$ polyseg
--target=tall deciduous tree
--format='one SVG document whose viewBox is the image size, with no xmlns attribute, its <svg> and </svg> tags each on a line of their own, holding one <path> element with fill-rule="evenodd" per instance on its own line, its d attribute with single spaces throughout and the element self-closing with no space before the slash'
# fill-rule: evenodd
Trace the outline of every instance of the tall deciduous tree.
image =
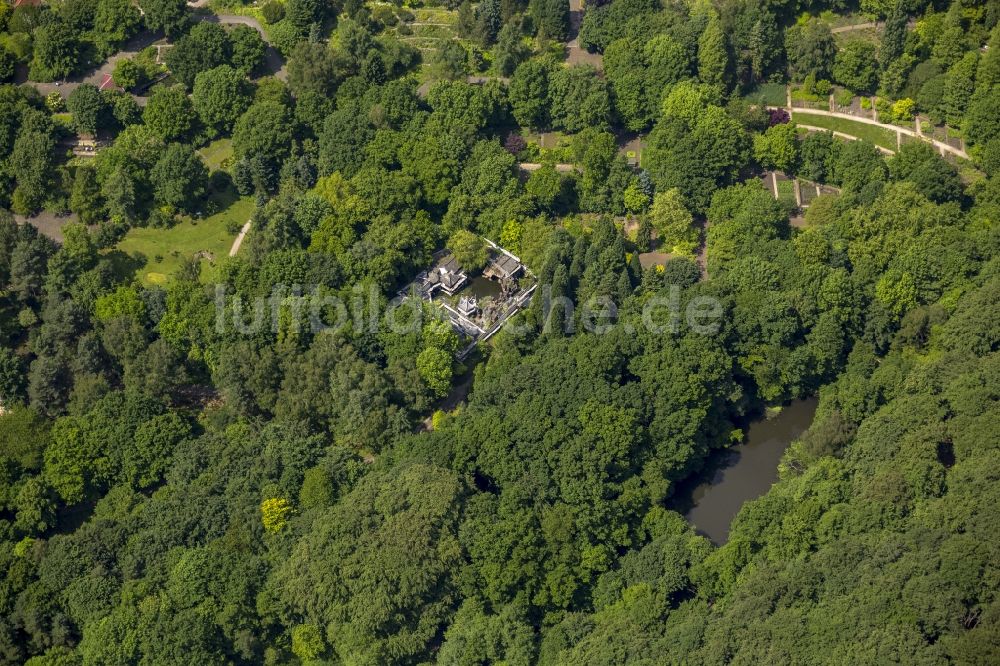
<svg viewBox="0 0 1000 666">
<path fill-rule="evenodd" d="M 143 112 L 143 122 L 165 141 L 174 141 L 186 137 L 194 128 L 196 114 L 191 101 L 181 86 L 177 85 L 170 87 L 159 86 L 155 88 Z"/>
<path fill-rule="evenodd" d="M 515 120 L 524 127 L 535 128 L 545 127 L 549 121 L 549 80 L 556 70 L 554 63 L 544 59 L 531 59 L 516 67 L 508 88 L 508 94 Z"/>
<path fill-rule="evenodd" d="M 255 103 L 238 119 L 233 132 L 233 148 L 237 157 L 252 156 L 257 155 L 280 161 L 284 159 L 289 153 L 294 130 L 288 109 L 277 102 L 264 101 Z"/>
<path fill-rule="evenodd" d="M 600 78 L 593 67 L 585 65 L 557 69 L 549 78 L 549 100 L 552 123 L 554 127 L 571 132 L 578 132 L 588 127 L 603 128 L 609 124 L 611 112 L 611 102 L 607 83 Z"/>
<path fill-rule="evenodd" d="M 96 134 L 101 125 L 102 117 L 105 111 L 105 104 L 97 87 L 91 84 L 82 84 L 71 92 L 67 100 L 67 108 L 73 116 L 73 124 L 78 133 Z"/>
<path fill-rule="evenodd" d="M 13 78 L 15 71 L 15 67 L 17 60 L 16 56 L 4 45 L 0 44 L 0 82 L 7 82 Z"/>
<path fill-rule="evenodd" d="M 88 165 L 82 165 L 77 168 L 74 178 L 73 187 L 70 199 L 70 209 L 77 214 L 81 222 L 87 225 L 97 224 L 103 217 L 104 208 L 95 169 Z"/>
<path fill-rule="evenodd" d="M 30 69 L 31 79 L 38 81 L 49 81 L 68 77 L 77 67 L 80 51 L 80 45 L 76 35 L 70 27 L 59 21 L 51 21 L 36 29 L 33 36 L 33 58 Z"/>
<path fill-rule="evenodd" d="M 416 361 L 416 367 L 421 377 L 436 397 L 444 397 L 450 388 L 453 372 L 452 368 L 453 362 L 452 356 L 446 351 L 435 347 L 428 347 L 419 354 Z"/>
<path fill-rule="evenodd" d="M 837 52 L 832 71 L 835 80 L 845 86 L 852 91 L 859 93 L 872 93 L 878 80 L 877 48 L 868 41 L 858 39 L 850 41 Z"/>
<path fill-rule="evenodd" d="M 796 127 L 790 123 L 783 123 L 771 127 L 763 134 L 754 135 L 753 142 L 754 157 L 763 167 L 771 169 L 777 169 L 789 174 L 795 173 L 799 162 L 799 143 Z"/>
<path fill-rule="evenodd" d="M 191 211 L 204 193 L 204 189 L 208 176 L 208 172 L 200 158 L 189 145 L 173 143 L 168 145 L 162 156 L 151 171 L 155 200 L 160 204 L 183 210 Z"/>
<path fill-rule="evenodd" d="M 246 75 L 250 75 L 263 64 L 267 46 L 257 30 L 252 27 L 244 25 L 238 25 L 228 32 L 231 48 L 231 65 Z"/>
<path fill-rule="evenodd" d="M 110 52 L 135 34 L 142 22 L 142 16 L 137 6 L 129 0 L 98 0 L 94 20 L 94 32 L 102 51 Z"/>
<path fill-rule="evenodd" d="M 146 25 L 149 29 L 154 31 L 161 30 L 170 37 L 177 36 L 183 32 L 188 20 L 186 0 L 141 0 L 140 5 L 143 11 Z"/>
<path fill-rule="evenodd" d="M 801 81 L 811 73 L 820 79 L 828 77 L 837 52 L 837 47 L 828 23 L 819 19 L 808 19 L 789 28 L 785 34 L 785 45 L 790 73 L 795 80 Z"/>
<path fill-rule="evenodd" d="M 227 65 L 223 65 L 198 74 L 195 80 L 192 101 L 194 108 L 205 125 L 224 131 L 229 131 L 249 106 L 251 100 L 249 83 L 243 73 Z"/>
<path fill-rule="evenodd" d="M 470 231 L 462 229 L 455 232 L 448 240 L 447 246 L 463 269 L 470 271 L 476 271 L 481 269 L 485 266 L 489 256 L 487 246 L 481 237 Z"/>
<path fill-rule="evenodd" d="M 25 129 L 19 132 L 9 159 L 17 184 L 12 197 L 12 206 L 15 211 L 22 214 L 29 214 L 37 211 L 50 193 L 50 184 L 53 174 L 55 142 L 52 135 L 39 131 L 33 131 Z"/>
<path fill-rule="evenodd" d="M 166 61 L 168 67 L 175 78 L 183 83 L 189 90 L 193 87 L 197 74 L 227 63 L 231 57 L 232 49 L 228 36 L 224 28 L 216 23 L 201 22 L 196 25 L 167 52 Z"/>
</svg>

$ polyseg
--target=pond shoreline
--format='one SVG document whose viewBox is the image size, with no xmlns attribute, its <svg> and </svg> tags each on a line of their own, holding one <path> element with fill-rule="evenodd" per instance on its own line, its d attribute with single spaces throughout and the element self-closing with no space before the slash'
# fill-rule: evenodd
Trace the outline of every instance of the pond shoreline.
<svg viewBox="0 0 1000 666">
<path fill-rule="evenodd" d="M 705 461 L 701 472 L 679 483 L 669 503 L 671 508 L 683 514 L 699 534 L 708 537 L 715 545 L 722 545 L 727 541 L 731 522 L 745 502 L 762 496 L 778 478 L 778 465 L 786 448 L 811 425 L 819 399 L 814 397 L 791 402 L 772 418 L 760 417 L 749 424 L 744 443 L 730 448 L 713 451 Z"/>
</svg>

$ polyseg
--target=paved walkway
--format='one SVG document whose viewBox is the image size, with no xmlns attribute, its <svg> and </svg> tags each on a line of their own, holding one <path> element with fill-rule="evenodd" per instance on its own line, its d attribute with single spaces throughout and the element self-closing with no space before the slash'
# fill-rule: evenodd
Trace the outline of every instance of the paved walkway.
<svg viewBox="0 0 1000 666">
<path fill-rule="evenodd" d="M 128 41 L 119 52 L 115 53 L 94 69 L 88 72 L 71 77 L 64 81 L 43 83 L 24 81 L 33 86 L 44 96 L 54 91 L 59 93 L 65 100 L 73 90 L 85 83 L 100 86 L 105 76 L 112 74 L 118 61 L 135 57 L 139 52 L 163 38 L 161 34 L 143 31 Z M 134 96 L 141 105 L 145 104 L 146 97 Z"/>
<path fill-rule="evenodd" d="M 543 164 L 537 163 L 522 162 L 517 165 L 522 170 L 528 172 L 536 171 L 542 168 Z M 574 164 L 558 163 L 554 165 L 557 172 L 564 173 L 572 172 L 577 169 Z"/>
<path fill-rule="evenodd" d="M 897 134 L 897 146 L 902 144 L 902 135 L 920 139 L 933 145 L 941 154 L 950 153 L 964 159 L 969 159 L 968 154 L 963 150 L 927 136 L 921 132 L 908 128 L 882 123 L 872 119 L 841 113 L 816 109 L 798 109 L 797 111 L 802 113 L 842 119 L 875 126 Z M 794 122 L 796 109 L 790 106 L 786 107 L 767 107 L 771 109 L 782 109 L 788 112 Z M 850 138 L 856 138 L 846 134 L 834 132 Z M 888 151 L 891 155 L 894 151 Z M 799 125 L 805 127 L 809 126 Z"/>
<path fill-rule="evenodd" d="M 855 141 L 861 138 L 853 135 L 816 126 L 808 125 L 796 122 L 795 125 L 800 128 L 810 131 L 821 132 L 831 132 L 835 137 Z M 895 155 L 896 152 L 884 147 L 876 145 L 876 148 L 885 155 L 891 156 Z"/>
<path fill-rule="evenodd" d="M 42 234 L 61 244 L 63 240 L 62 226 L 68 223 L 76 221 L 77 217 L 75 213 L 63 214 L 55 213 L 51 211 L 42 211 L 37 214 L 29 217 L 15 214 L 14 219 L 19 224 L 29 224 L 34 227 Z"/>
<path fill-rule="evenodd" d="M 488 82 L 494 80 L 500 81 L 505 87 L 510 81 L 509 77 L 484 76 L 470 75 L 466 77 L 466 82 L 472 85 L 484 85 Z M 416 94 L 421 99 L 426 99 L 430 90 L 437 81 L 426 81 L 417 87 Z"/>
<path fill-rule="evenodd" d="M 206 13 L 193 14 L 194 20 L 217 23 L 223 25 L 245 25 L 256 30 L 268 45 L 264 57 L 264 62 L 267 72 L 280 80 L 287 80 L 287 63 L 281 55 L 267 40 L 267 35 L 259 21 L 253 17 L 237 15 Z"/>
<path fill-rule="evenodd" d="M 230 258 L 236 256 L 243 242 L 246 235 L 249 231 L 253 222 L 249 219 L 242 227 L 231 248 L 229 254 Z"/>
<path fill-rule="evenodd" d="M 878 21 L 876 22 L 866 22 L 832 28 L 830 33 L 837 34 L 846 33 L 859 30 L 872 29 L 882 29 L 885 25 L 885 21 Z M 911 19 L 907 23 L 907 30 L 914 30 L 918 21 Z"/>
<path fill-rule="evenodd" d="M 583 5 L 583 0 L 569 0 L 570 6 L 570 40 L 567 44 L 566 62 L 570 65 L 588 64 L 603 72 L 603 56 L 598 53 L 592 53 L 580 47 L 578 38 L 585 11 Z"/>
<path fill-rule="evenodd" d="M 86 73 L 74 76 L 64 81 L 43 83 L 39 82 L 21 81 L 33 86 L 44 96 L 56 91 L 65 99 L 79 86 L 86 83 L 99 86 L 106 75 L 112 75 L 118 61 L 135 57 L 144 49 L 163 39 L 162 34 L 144 30 L 126 43 L 121 50 L 110 57 L 94 69 Z M 236 15 L 222 15 L 200 13 L 192 15 L 194 20 L 218 23 L 224 25 L 244 25 L 254 28 L 267 42 L 267 36 L 259 21 L 252 17 Z M 272 45 L 268 44 L 265 54 L 265 67 L 267 72 L 281 80 L 287 80 L 287 67 L 284 59 Z M 140 95 L 133 95 L 141 107 L 146 105 L 148 97 Z M 200 3 L 188 3 L 192 7 L 201 7 L 207 0 Z"/>
</svg>

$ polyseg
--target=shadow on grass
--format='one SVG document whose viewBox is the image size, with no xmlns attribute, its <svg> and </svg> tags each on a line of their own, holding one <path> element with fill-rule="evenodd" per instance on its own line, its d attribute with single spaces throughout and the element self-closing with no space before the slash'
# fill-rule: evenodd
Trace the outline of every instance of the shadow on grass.
<svg viewBox="0 0 1000 666">
<path fill-rule="evenodd" d="M 228 209 L 240 199 L 240 196 L 232 182 L 231 177 L 227 173 L 220 171 L 216 171 L 212 176 L 212 185 L 209 193 L 206 199 L 206 206 L 208 215 L 213 215 Z"/>
<path fill-rule="evenodd" d="M 105 258 L 110 264 L 114 275 L 121 280 L 126 281 L 134 277 L 138 270 L 148 263 L 148 259 L 140 254 L 130 255 L 119 249 L 113 249 L 106 254 Z"/>
</svg>

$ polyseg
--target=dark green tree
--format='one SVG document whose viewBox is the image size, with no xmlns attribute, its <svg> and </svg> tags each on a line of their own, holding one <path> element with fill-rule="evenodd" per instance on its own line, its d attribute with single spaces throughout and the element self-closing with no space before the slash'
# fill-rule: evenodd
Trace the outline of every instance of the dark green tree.
<svg viewBox="0 0 1000 666">
<path fill-rule="evenodd" d="M 232 47 L 225 29 L 217 23 L 201 22 L 193 27 L 188 34 L 184 36 L 167 52 L 166 63 L 173 76 L 185 85 L 188 90 L 193 88 L 196 76 L 200 73 L 228 63 L 232 54 Z"/>
<path fill-rule="evenodd" d="M 96 86 L 89 84 L 82 84 L 72 91 L 67 99 L 67 108 L 73 116 L 73 124 L 78 133 L 95 135 L 102 127 L 106 109 L 104 100 Z"/>
<path fill-rule="evenodd" d="M 142 0 L 140 6 L 143 11 L 146 26 L 153 31 L 161 30 L 169 37 L 175 37 L 183 33 L 188 23 L 187 4 L 184 0 Z"/>
<path fill-rule="evenodd" d="M 223 65 L 198 74 L 195 80 L 193 93 L 191 98 L 193 107 L 204 125 L 223 131 L 230 131 L 239 118 L 249 107 L 251 101 L 249 84 L 244 73 L 227 65 Z"/>
<path fill-rule="evenodd" d="M 204 192 L 208 176 L 207 170 L 200 158 L 189 145 L 173 143 L 167 146 L 163 154 L 151 171 L 151 180 L 154 187 L 154 197 L 158 204 L 192 212 Z"/>
<path fill-rule="evenodd" d="M 787 29 L 785 35 L 785 47 L 789 71 L 794 80 L 801 81 L 811 73 L 818 79 L 825 78 L 829 75 L 837 53 L 837 48 L 828 24 L 819 19 L 811 19 L 802 23 L 794 25 Z"/>
<path fill-rule="evenodd" d="M 191 101 L 181 86 L 177 85 L 171 87 L 159 86 L 155 88 L 143 112 L 143 122 L 164 141 L 174 141 L 187 137 L 193 130 L 197 116 Z"/>
<path fill-rule="evenodd" d="M 79 61 L 80 47 L 77 35 L 70 27 L 60 21 L 51 21 L 39 27 L 33 33 L 33 57 L 30 67 L 30 77 L 37 81 L 49 81 L 66 78 L 76 70 Z"/>
<path fill-rule="evenodd" d="M 531 18 L 539 34 L 550 40 L 561 42 L 566 41 L 569 36 L 569 3 L 562 0 L 530 0 L 528 7 Z"/>
<path fill-rule="evenodd" d="M 77 214 L 81 222 L 88 226 L 98 224 L 104 218 L 104 208 L 99 185 L 95 169 L 88 165 L 80 165 L 76 170 L 69 204 L 72 211 Z"/>
</svg>

